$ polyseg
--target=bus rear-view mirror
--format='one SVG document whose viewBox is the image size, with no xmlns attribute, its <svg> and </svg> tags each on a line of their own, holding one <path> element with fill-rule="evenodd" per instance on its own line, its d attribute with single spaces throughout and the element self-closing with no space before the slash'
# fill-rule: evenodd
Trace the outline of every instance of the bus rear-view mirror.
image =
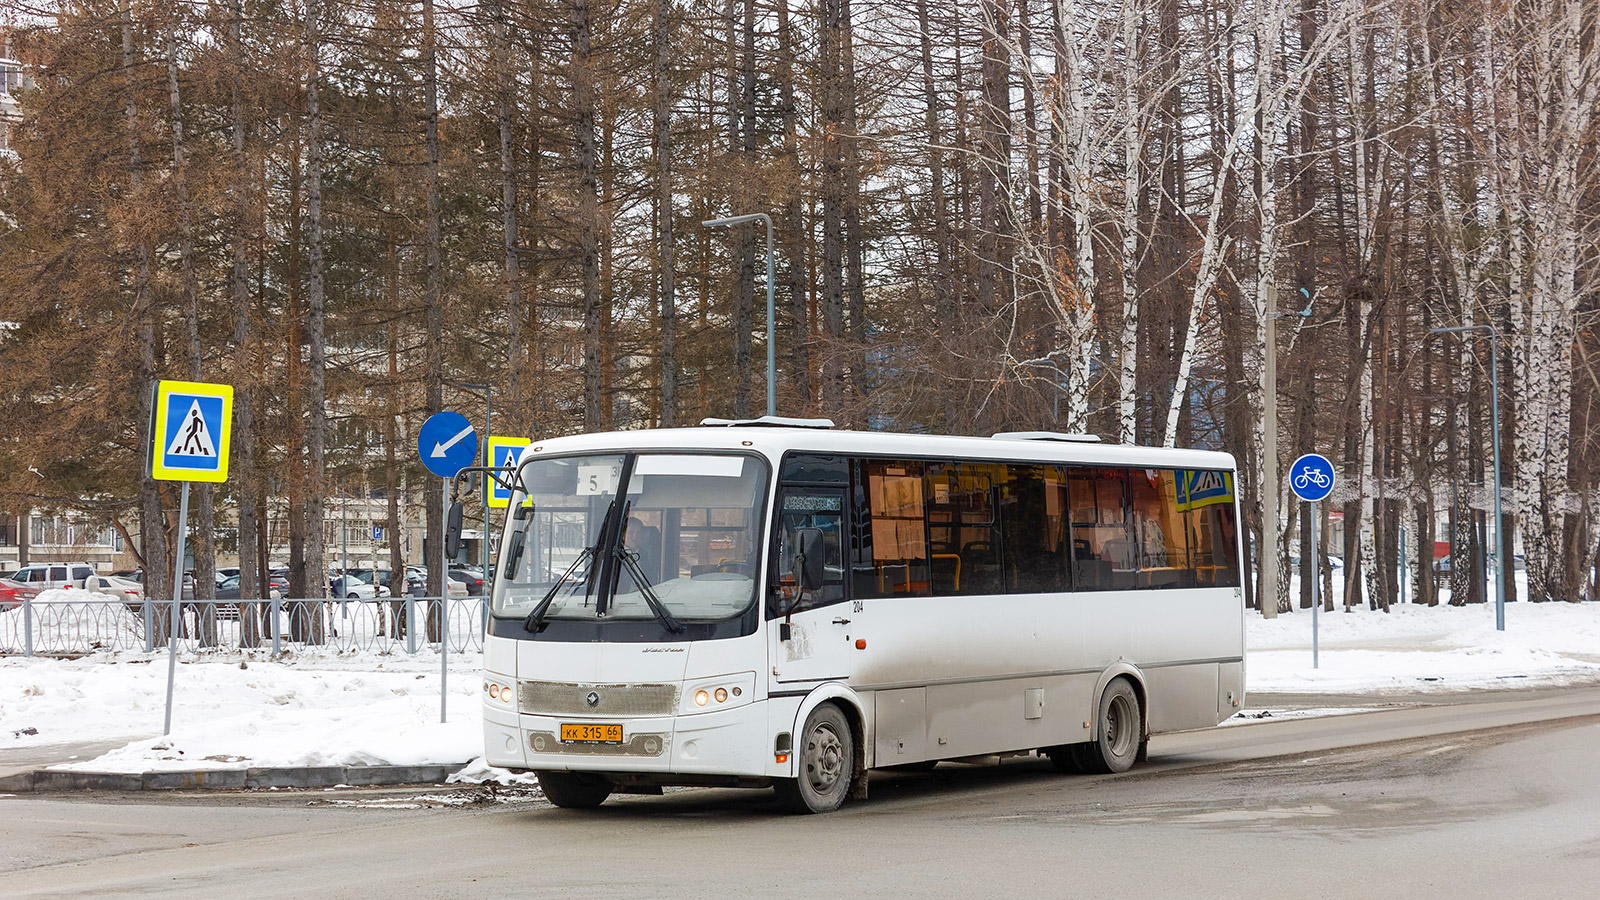
<svg viewBox="0 0 1600 900">
<path fill-rule="evenodd" d="M 458 557 L 461 547 L 461 539 L 463 508 L 462 502 L 456 501 L 449 506 L 445 535 L 445 555 L 448 560 L 453 560 Z"/>
<path fill-rule="evenodd" d="M 795 533 L 797 549 L 793 568 L 799 580 L 799 587 L 802 592 L 811 592 L 822 588 L 824 576 L 824 564 L 823 533 L 821 529 L 807 527 L 797 529 Z"/>
</svg>

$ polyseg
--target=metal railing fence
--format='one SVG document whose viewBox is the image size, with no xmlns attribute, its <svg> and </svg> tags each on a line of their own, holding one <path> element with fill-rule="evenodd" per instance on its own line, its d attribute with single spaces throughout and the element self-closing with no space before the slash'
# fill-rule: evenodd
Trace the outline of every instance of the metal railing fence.
<svg viewBox="0 0 1600 900">
<path fill-rule="evenodd" d="M 439 652 L 441 609 L 447 610 L 449 651 L 458 653 L 481 652 L 487 619 L 487 597 L 449 597 L 442 605 L 439 597 L 407 597 L 370 600 L 326 599 L 279 599 L 248 602 L 182 603 L 177 651 L 189 654 L 246 649 L 270 651 L 274 655 L 287 651 L 410 653 Z M 171 601 L 124 601 L 88 598 L 67 600 L 24 600 L 14 607 L 0 611 L 0 655 L 76 655 L 117 651 L 150 652 L 166 648 L 171 629 Z"/>
</svg>

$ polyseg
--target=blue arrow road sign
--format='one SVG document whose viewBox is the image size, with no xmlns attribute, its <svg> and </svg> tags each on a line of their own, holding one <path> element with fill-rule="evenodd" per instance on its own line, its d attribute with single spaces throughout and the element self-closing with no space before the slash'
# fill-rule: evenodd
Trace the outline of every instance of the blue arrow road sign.
<svg viewBox="0 0 1600 900">
<path fill-rule="evenodd" d="M 451 478 L 476 461 L 478 452 L 477 436 L 470 422 L 461 414 L 447 411 L 434 414 L 423 425 L 419 432 L 418 441 L 419 454 L 424 465 L 430 472 L 441 477 Z"/>
<path fill-rule="evenodd" d="M 1307 502 L 1319 502 L 1327 498 L 1332 492 L 1336 478 L 1333 465 L 1325 456 L 1315 453 L 1302 455 L 1291 464 L 1289 472 L 1290 488 L 1300 500 Z"/>
</svg>

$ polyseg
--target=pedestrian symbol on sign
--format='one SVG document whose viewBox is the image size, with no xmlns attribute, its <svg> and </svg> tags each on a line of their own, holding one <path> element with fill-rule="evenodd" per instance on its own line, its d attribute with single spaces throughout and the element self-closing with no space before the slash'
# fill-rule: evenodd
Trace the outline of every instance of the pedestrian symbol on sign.
<svg viewBox="0 0 1600 900">
<path fill-rule="evenodd" d="M 183 456 L 216 457 L 216 448 L 201 411 L 199 399 L 194 399 L 182 425 L 167 451 L 168 455 Z"/>
</svg>

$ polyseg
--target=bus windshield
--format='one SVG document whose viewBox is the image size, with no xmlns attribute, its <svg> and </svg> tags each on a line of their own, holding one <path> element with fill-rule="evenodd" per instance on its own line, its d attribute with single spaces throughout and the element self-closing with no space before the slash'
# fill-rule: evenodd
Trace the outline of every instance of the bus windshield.
<svg viewBox="0 0 1600 900">
<path fill-rule="evenodd" d="M 495 616 L 507 618 L 611 620 L 615 619 L 722 620 L 741 615 L 756 599 L 758 534 L 768 466 L 758 457 L 740 454 L 648 453 L 596 454 L 530 460 L 522 465 L 511 502 L 491 608 Z"/>
</svg>

